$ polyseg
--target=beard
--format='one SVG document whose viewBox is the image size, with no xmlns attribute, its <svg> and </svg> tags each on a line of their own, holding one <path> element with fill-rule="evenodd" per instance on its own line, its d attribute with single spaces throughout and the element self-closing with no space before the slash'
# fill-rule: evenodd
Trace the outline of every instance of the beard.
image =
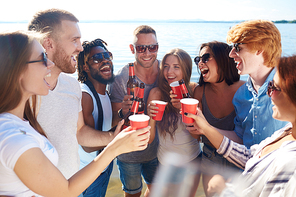
<svg viewBox="0 0 296 197">
<path fill-rule="evenodd" d="M 53 55 L 53 61 L 55 64 L 62 72 L 67 73 L 73 74 L 76 70 L 76 67 L 73 67 L 72 64 L 72 57 L 67 55 L 64 49 L 59 45 L 58 44 L 57 49 Z"/>
<path fill-rule="evenodd" d="M 112 65 L 108 63 L 104 63 L 100 68 L 106 65 L 110 65 L 111 67 L 111 77 L 108 79 L 103 78 L 102 76 L 97 69 L 94 69 L 90 66 L 89 65 L 90 73 L 91 77 L 100 83 L 104 84 L 106 85 L 111 83 L 114 82 L 114 77 L 113 70 L 114 70 Z"/>
</svg>

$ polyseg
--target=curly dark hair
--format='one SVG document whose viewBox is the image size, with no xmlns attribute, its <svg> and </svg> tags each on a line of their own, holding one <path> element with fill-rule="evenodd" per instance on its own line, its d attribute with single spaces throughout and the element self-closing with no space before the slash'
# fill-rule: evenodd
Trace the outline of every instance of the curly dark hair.
<svg viewBox="0 0 296 197">
<path fill-rule="evenodd" d="M 76 59 L 77 59 L 78 67 L 77 66 L 78 74 L 78 79 L 80 82 L 84 82 L 88 79 L 88 75 L 87 74 L 83 69 L 83 65 L 85 65 L 89 57 L 90 52 L 93 47 L 99 46 L 103 48 L 107 51 L 108 51 L 107 47 L 106 49 L 107 43 L 101 39 L 96 39 L 90 42 L 88 41 L 84 41 L 82 45 L 84 50 L 80 52 Z"/>
</svg>

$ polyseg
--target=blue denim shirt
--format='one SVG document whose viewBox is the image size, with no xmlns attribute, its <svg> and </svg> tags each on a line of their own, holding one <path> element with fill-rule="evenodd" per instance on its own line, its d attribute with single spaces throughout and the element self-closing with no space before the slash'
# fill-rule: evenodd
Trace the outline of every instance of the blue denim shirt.
<svg viewBox="0 0 296 197">
<path fill-rule="evenodd" d="M 277 130 L 285 126 L 287 122 L 276 120 L 272 117 L 273 112 L 272 107 L 271 98 L 266 94 L 267 90 L 268 82 L 272 80 L 275 73 L 277 69 L 273 69 L 262 86 L 259 89 L 258 94 L 254 89 L 250 77 L 248 78 L 247 82 L 238 89 L 233 98 L 233 104 L 236 112 L 236 116 L 234 120 L 235 127 L 234 132 L 243 140 L 243 144 L 249 148 L 254 144 L 259 144 L 263 140 L 270 136 Z"/>
</svg>

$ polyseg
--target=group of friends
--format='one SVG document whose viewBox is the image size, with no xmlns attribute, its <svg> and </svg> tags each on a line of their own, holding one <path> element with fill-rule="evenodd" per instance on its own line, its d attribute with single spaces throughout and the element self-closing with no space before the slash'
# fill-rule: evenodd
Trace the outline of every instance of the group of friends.
<svg viewBox="0 0 296 197">
<path fill-rule="evenodd" d="M 166 167 L 165 156 L 172 151 L 182 156 L 181 164 L 194 164 L 197 169 L 192 187 L 188 188 L 190 196 L 194 196 L 199 185 L 201 175 L 206 196 L 218 195 L 223 196 L 293 196 L 295 192 L 296 173 L 296 131 L 294 125 L 296 118 L 296 56 L 281 57 L 281 34 L 272 22 L 264 20 L 253 20 L 240 23 L 230 29 L 227 35 L 227 43 L 215 41 L 201 44 L 198 55 L 193 61 L 187 51 L 177 48 L 168 51 L 161 60 L 157 59 L 158 45 L 156 32 L 152 27 L 145 25 L 137 27 L 134 31 L 130 50 L 135 55 L 134 68 L 137 82 L 145 84 L 144 97 L 146 114 L 150 116 L 149 127 L 137 130 L 133 130 L 129 127 L 121 131 L 124 115 L 128 113 L 132 104 L 132 95 L 127 95 L 127 85 L 129 68 L 128 64 L 122 67 L 115 76 L 113 73 L 112 52 L 107 50 L 107 43 L 101 39 L 81 42 L 81 35 L 77 18 L 68 11 L 57 9 L 51 9 L 37 12 L 29 23 L 27 32 L 20 31 L 0 33 L 0 196 L 105 196 L 113 166 L 113 159 L 116 159 L 125 196 L 141 196 L 143 178 L 147 186 L 144 196 L 149 196 L 150 191 L 157 182 L 154 178 L 157 170 L 160 166 Z M 199 100 L 197 114 L 184 114 L 194 120 L 194 124 L 183 124 L 181 116 L 181 104 L 171 90 L 170 83 L 183 79 L 191 97 Z M 153 100 L 160 100 L 168 102 L 161 121 L 152 120 L 158 110 Z M 196 64 L 201 73 L 198 83 L 190 81 L 192 70 L 192 61 Z M 182 180 L 177 175 L 169 189 L 170 195 L 176 193 Z M 250 75 L 247 81 L 240 80 L 240 75 Z M 69 75 L 78 70 L 78 80 Z M 115 132 L 110 129 L 117 125 Z"/>
</svg>

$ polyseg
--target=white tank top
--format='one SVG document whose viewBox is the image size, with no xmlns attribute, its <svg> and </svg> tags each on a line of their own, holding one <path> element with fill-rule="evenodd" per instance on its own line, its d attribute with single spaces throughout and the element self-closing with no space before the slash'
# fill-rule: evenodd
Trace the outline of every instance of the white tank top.
<svg viewBox="0 0 296 197">
<path fill-rule="evenodd" d="M 197 139 L 193 138 L 190 133 L 186 130 L 186 126 L 182 123 L 181 116 L 179 116 L 178 127 L 174 134 L 174 138 L 173 140 L 169 134 L 168 134 L 164 137 L 161 135 L 159 126 L 158 128 L 157 126 L 159 138 L 159 146 L 157 156 L 158 154 L 158 159 L 161 164 L 164 164 L 164 161 L 166 154 L 171 152 L 176 153 L 182 156 L 182 160 L 183 164 L 187 163 L 193 160 L 201 153 L 201 149 L 200 144 L 197 140 Z"/>
</svg>

